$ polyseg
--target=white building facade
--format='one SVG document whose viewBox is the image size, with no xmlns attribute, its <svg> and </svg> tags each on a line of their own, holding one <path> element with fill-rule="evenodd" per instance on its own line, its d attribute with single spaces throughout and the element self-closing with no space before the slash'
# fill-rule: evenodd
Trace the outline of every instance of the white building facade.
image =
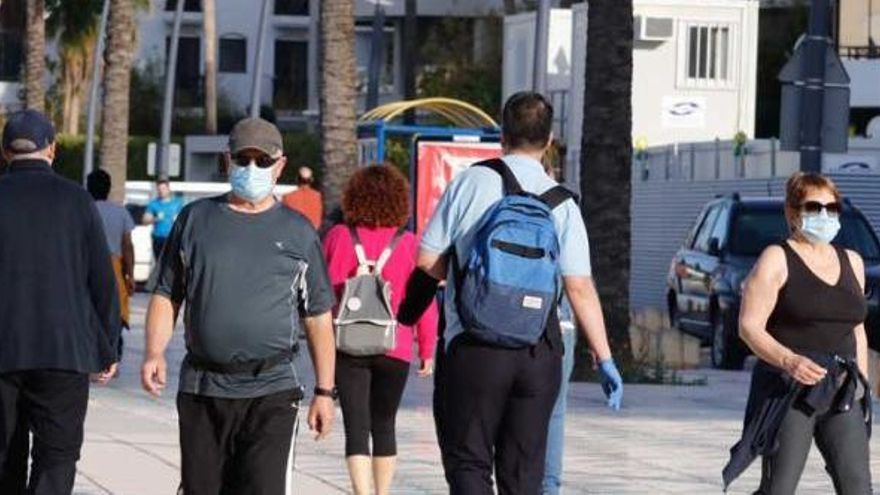
<svg viewBox="0 0 880 495">
<path fill-rule="evenodd" d="M 279 120 L 303 120 L 317 115 L 319 88 L 319 0 L 271 0 L 260 82 L 261 88 L 261 104 L 273 108 Z M 257 50 L 262 0 L 216 0 L 218 87 L 220 97 L 240 112 L 249 106 Z M 380 89 L 380 104 L 402 98 L 401 47 L 412 40 L 404 40 L 402 33 L 405 0 L 355 0 L 356 34 L 356 55 L 361 109 L 364 105 L 372 36 L 372 22 L 378 3 L 385 11 L 385 51 Z M 185 2 L 178 56 L 176 99 L 178 107 L 201 107 L 204 65 L 201 0 L 180 0 Z M 0 113 L 20 107 L 21 77 L 19 70 L 23 55 L 23 0 L 8 0 L 0 4 L 0 8 L 10 12 L 0 18 L 0 85 Z M 168 45 L 173 26 L 176 0 L 150 0 L 149 7 L 138 14 L 136 65 L 157 64 L 160 74 L 164 73 Z M 460 17 L 477 18 L 503 12 L 504 0 L 417 0 L 418 18 Z"/>
<path fill-rule="evenodd" d="M 755 112 L 759 2 L 755 0 L 634 0 L 633 103 L 633 140 L 649 146 L 671 143 L 731 139 L 739 132 L 753 137 Z M 587 3 L 575 4 L 567 16 L 560 12 L 551 16 L 551 50 L 548 56 L 548 92 L 553 98 L 556 110 L 565 114 L 564 128 L 557 132 L 568 146 L 566 180 L 572 183 L 577 180 L 582 133 L 583 106 L 588 22 Z M 531 87 L 534 13 L 508 17 L 505 23 L 505 67 L 504 96 Z M 553 27 L 554 21 L 560 23 L 571 22 L 566 29 Z M 529 48 L 525 57 L 517 46 Z M 530 29 L 520 27 L 527 21 Z"/>
</svg>

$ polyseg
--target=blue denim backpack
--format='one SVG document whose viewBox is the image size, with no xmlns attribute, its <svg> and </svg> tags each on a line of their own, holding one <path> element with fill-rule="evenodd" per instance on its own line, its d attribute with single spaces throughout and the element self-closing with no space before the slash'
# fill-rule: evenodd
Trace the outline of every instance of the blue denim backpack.
<svg viewBox="0 0 880 495">
<path fill-rule="evenodd" d="M 575 198 L 574 194 L 563 187 L 557 186 L 540 195 L 534 195 L 523 190 L 513 173 L 500 158 L 474 164 L 492 169 L 503 178 L 504 196 L 487 210 L 478 224 L 471 250 L 464 265 L 458 268 L 457 295 L 457 309 L 465 331 L 482 342 L 501 347 L 520 348 L 537 344 L 545 332 L 551 313 L 555 313 L 561 292 L 561 280 L 558 262 L 560 252 L 552 211 L 565 200 Z"/>
</svg>

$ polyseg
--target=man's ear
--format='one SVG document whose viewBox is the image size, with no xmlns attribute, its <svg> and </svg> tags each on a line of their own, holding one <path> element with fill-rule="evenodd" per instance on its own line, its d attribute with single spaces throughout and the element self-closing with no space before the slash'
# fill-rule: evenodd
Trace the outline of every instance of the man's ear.
<svg viewBox="0 0 880 495">
<path fill-rule="evenodd" d="M 54 160 L 56 156 L 57 146 L 57 142 L 52 142 L 47 148 L 46 153 L 46 157 L 50 162 L 54 162 Z"/>
<path fill-rule="evenodd" d="M 283 172 L 287 164 L 287 156 L 283 156 L 279 158 L 277 165 L 275 165 L 273 173 L 273 180 L 277 183 Z"/>
</svg>

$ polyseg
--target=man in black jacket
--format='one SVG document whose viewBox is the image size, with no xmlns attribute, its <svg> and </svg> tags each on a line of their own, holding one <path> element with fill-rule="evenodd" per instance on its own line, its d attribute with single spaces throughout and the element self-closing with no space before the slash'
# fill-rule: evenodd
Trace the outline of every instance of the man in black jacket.
<svg viewBox="0 0 880 495">
<path fill-rule="evenodd" d="M 106 382 L 116 370 L 116 346 L 120 328 L 118 302 L 111 260 L 99 215 L 90 196 L 78 185 L 54 174 L 51 167 L 55 154 L 54 129 L 46 117 L 35 111 L 27 110 L 11 115 L 3 130 L 2 143 L 3 157 L 9 165 L 8 173 L 0 179 L 0 350 L 0 466 L 4 466 L 7 452 L 21 413 L 34 437 L 31 471 L 27 492 L 35 494 L 69 494 L 72 490 L 83 437 L 83 424 L 87 405 L 90 373 L 97 373 L 97 381 Z"/>
</svg>

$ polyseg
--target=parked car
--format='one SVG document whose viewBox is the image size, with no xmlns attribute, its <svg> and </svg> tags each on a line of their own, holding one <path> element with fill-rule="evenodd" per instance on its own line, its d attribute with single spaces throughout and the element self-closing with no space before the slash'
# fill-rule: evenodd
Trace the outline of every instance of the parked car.
<svg viewBox="0 0 880 495">
<path fill-rule="evenodd" d="M 711 360 L 714 367 L 725 369 L 741 369 L 749 351 L 738 336 L 738 321 L 742 284 L 762 251 L 769 245 L 780 242 L 788 236 L 789 230 L 784 214 L 784 198 L 747 198 L 735 194 L 714 199 L 705 206 L 683 244 L 672 260 L 667 280 L 667 302 L 671 323 L 683 331 L 701 338 L 711 349 Z M 866 326 L 870 346 L 876 350 L 880 347 L 880 244 L 870 224 L 862 213 L 846 201 L 841 217 L 842 228 L 834 243 L 860 253 L 866 264 L 866 296 L 870 307 Z"/>
<path fill-rule="evenodd" d="M 154 261 L 152 251 L 152 226 L 143 224 L 143 216 L 148 202 L 156 195 L 154 182 L 146 181 L 127 181 L 126 186 L 125 206 L 131 215 L 135 224 L 135 228 L 132 233 L 132 241 L 134 248 L 135 261 L 134 274 L 135 282 L 141 286 L 148 281 Z M 197 199 L 225 194 L 230 191 L 230 185 L 226 183 L 202 182 L 171 182 L 170 186 L 172 193 L 183 198 L 184 205 Z M 281 196 L 296 189 L 296 186 L 278 184 L 275 189 L 275 195 Z"/>
</svg>

